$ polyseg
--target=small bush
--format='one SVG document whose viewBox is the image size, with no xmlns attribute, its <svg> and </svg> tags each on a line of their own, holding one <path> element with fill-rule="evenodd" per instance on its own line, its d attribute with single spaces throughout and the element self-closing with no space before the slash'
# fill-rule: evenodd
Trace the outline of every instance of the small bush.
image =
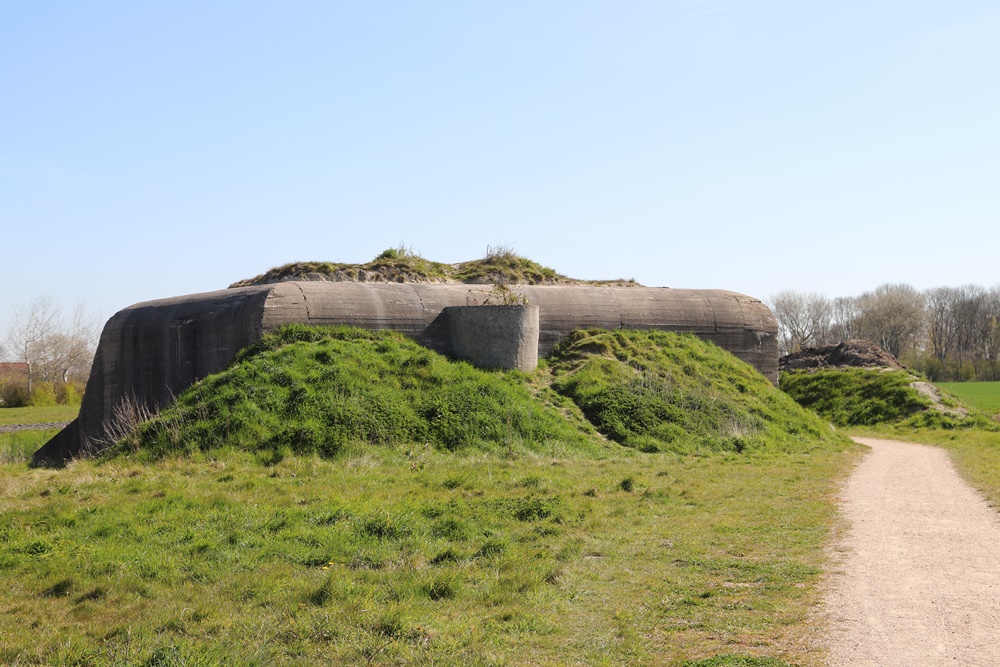
<svg viewBox="0 0 1000 667">
<path fill-rule="evenodd" d="M 51 383 L 45 382 L 35 382 L 31 395 L 30 405 L 34 407 L 45 407 L 54 406 L 58 404 L 55 388 Z"/>
<path fill-rule="evenodd" d="M 60 385 L 57 392 L 57 399 L 59 404 L 72 406 L 77 405 L 82 405 L 83 387 L 79 386 L 73 382 L 69 382 Z"/>
<path fill-rule="evenodd" d="M 28 406 L 31 398 L 27 388 L 27 382 L 19 379 L 11 379 L 7 380 L 0 380 L 0 407 L 16 408 Z"/>
</svg>

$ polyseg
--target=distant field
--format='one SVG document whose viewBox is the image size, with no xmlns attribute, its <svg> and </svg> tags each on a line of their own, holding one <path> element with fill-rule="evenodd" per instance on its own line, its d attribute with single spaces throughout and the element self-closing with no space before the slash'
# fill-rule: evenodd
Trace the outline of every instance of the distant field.
<svg viewBox="0 0 1000 667">
<path fill-rule="evenodd" d="M 76 418 L 79 412 L 80 405 L 72 406 L 31 407 L 19 408 L 0 408 L 0 426 L 15 424 L 31 424 L 70 421 Z"/>
<path fill-rule="evenodd" d="M 1000 382 L 949 382 L 945 383 L 935 383 L 940 387 L 954 394 L 964 403 L 992 415 L 1000 414 Z"/>
</svg>

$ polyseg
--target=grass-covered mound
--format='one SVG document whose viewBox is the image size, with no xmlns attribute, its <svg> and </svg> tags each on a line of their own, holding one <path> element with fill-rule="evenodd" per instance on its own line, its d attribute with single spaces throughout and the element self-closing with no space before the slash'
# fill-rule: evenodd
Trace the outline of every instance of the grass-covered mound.
<svg viewBox="0 0 1000 667">
<path fill-rule="evenodd" d="M 451 362 L 392 333 L 293 326 L 276 332 L 239 356 L 230 369 L 193 387 L 120 448 L 140 446 L 150 454 L 75 461 L 57 471 L 0 462 L 0 573 L 4 631 L 0 636 L 0 665 L 373 665 L 432 664 L 445 666 L 678 665 L 818 664 L 813 615 L 829 532 L 836 518 L 833 494 L 855 455 L 850 442 L 833 435 L 752 370 L 718 349 L 686 336 L 632 332 L 584 332 L 567 341 L 557 358 L 534 374 L 485 372 Z M 640 454 L 597 436 L 574 403 L 551 387 L 617 396 L 614 363 L 645 378 L 642 386 L 684 397 L 677 405 L 709 415 L 684 422 L 691 430 L 732 420 L 761 429 L 743 434 L 744 451 L 695 456 L 673 453 Z M 704 452 L 713 435 L 695 430 L 665 447 Z M 737 449 L 729 431 L 715 436 L 720 448 Z M 731 406 L 717 413 L 712 402 Z"/>
<path fill-rule="evenodd" d="M 993 428 L 991 420 L 966 408 L 948 394 L 935 391 L 929 385 L 907 371 L 881 368 L 845 368 L 826 368 L 814 371 L 805 370 L 787 371 L 780 375 L 780 388 L 803 406 L 815 411 L 835 424 L 843 426 L 871 426 L 891 424 L 907 427 L 952 428 L 980 427 Z"/>
<path fill-rule="evenodd" d="M 226 447 L 257 451 L 275 461 L 290 452 L 333 456 L 349 445 L 402 446 L 427 444 L 441 450 L 502 450 L 514 448 L 550 453 L 578 450 L 594 453 L 605 446 L 594 432 L 533 396 L 521 374 L 480 371 L 466 363 L 454 363 L 395 332 L 290 325 L 270 334 L 240 354 L 228 370 L 210 377 L 183 392 L 171 406 L 119 444 L 117 450 L 135 448 L 155 457 L 178 449 L 203 450 Z"/>
<path fill-rule="evenodd" d="M 351 446 L 407 447 L 424 445 L 447 451 L 504 451 L 514 449 L 561 455 L 574 452 L 590 456 L 608 451 L 609 440 L 642 452 L 799 451 L 834 443 L 838 438 L 825 424 L 774 387 L 754 369 L 718 347 L 690 335 L 649 331 L 577 331 L 555 349 L 545 372 L 529 376 L 522 373 L 484 371 L 427 350 L 396 332 L 290 325 L 264 337 L 261 342 L 241 353 L 227 371 L 210 377 L 183 392 L 177 402 L 119 442 L 113 453 L 135 450 L 154 458 L 177 450 L 202 451 L 228 447 L 259 452 L 264 461 L 277 461 L 290 453 L 335 456 Z"/>
<path fill-rule="evenodd" d="M 708 451 L 804 450 L 841 439 L 830 428 L 780 392 L 755 369 L 720 348 L 689 334 L 654 331 L 590 331 L 576 331 L 553 350 L 551 362 L 555 390 L 573 399 L 599 431 L 612 440 L 646 452 L 669 450 L 681 452 Z"/>
<path fill-rule="evenodd" d="M 427 260 L 405 245 L 384 251 L 370 262 L 358 264 L 315 261 L 290 263 L 273 268 L 258 276 L 233 283 L 231 288 L 265 284 L 298 279 L 317 279 L 342 282 L 443 283 L 547 285 L 558 284 L 583 284 L 633 286 L 637 284 L 634 280 L 580 280 L 572 279 L 534 261 L 519 255 L 507 246 L 490 247 L 483 258 L 452 264 Z"/>
</svg>

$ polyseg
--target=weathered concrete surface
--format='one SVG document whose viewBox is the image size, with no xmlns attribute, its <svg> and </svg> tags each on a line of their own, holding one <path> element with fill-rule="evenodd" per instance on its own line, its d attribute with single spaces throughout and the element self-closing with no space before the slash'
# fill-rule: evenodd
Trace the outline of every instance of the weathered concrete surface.
<svg viewBox="0 0 1000 667">
<path fill-rule="evenodd" d="M 450 353 L 445 307 L 465 305 L 486 295 L 490 287 L 461 284 L 282 282 L 140 303 L 120 311 L 105 324 L 79 418 L 36 453 L 33 462 L 55 464 L 77 455 L 94 453 L 102 449 L 103 424 L 122 400 L 133 399 L 150 407 L 163 406 L 198 379 L 226 368 L 239 350 L 259 340 L 265 332 L 287 323 L 338 324 L 398 330 L 439 352 Z M 754 366 L 773 382 L 777 382 L 777 327 L 771 311 L 759 300 L 729 291 L 629 287 L 559 286 L 518 286 L 531 304 L 539 307 L 539 356 L 544 356 L 570 331 L 582 328 L 658 329 L 692 333 L 716 344 Z"/>
<path fill-rule="evenodd" d="M 454 306 L 445 308 L 444 313 L 448 323 L 450 353 L 453 358 L 468 361 L 480 368 L 515 369 L 530 372 L 536 369 L 538 361 L 539 319 L 539 307 L 535 305 L 491 305 L 487 306 Z"/>
</svg>

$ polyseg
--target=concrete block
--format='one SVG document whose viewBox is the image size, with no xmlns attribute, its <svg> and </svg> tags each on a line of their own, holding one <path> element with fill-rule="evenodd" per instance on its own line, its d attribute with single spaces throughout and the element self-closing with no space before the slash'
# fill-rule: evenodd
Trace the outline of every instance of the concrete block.
<svg viewBox="0 0 1000 667">
<path fill-rule="evenodd" d="M 539 307 L 535 305 L 480 305 L 476 306 L 454 306 L 445 308 L 451 357 L 465 360 L 480 368 L 516 369 L 531 373 L 537 366 L 539 333 Z"/>
</svg>

